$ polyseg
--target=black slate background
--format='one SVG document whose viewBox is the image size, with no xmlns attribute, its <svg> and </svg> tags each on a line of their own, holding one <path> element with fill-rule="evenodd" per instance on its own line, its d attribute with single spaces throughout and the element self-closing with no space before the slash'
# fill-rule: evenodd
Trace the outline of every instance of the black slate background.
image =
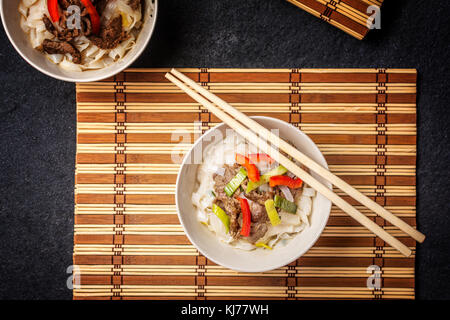
<svg viewBox="0 0 450 320">
<path fill-rule="evenodd" d="M 160 0 L 159 18 L 154 36 L 148 48 L 134 66 L 139 67 L 237 67 L 245 68 L 338 67 L 368 67 L 417 68 L 419 72 L 418 96 L 418 222 L 420 228 L 428 237 L 425 243 L 418 246 L 417 267 L 417 297 L 421 299 L 450 299 L 450 247 L 449 128 L 450 119 L 449 74 L 449 29 L 450 3 L 446 0 L 386 0 L 382 12 L 382 29 L 374 31 L 363 41 L 359 41 L 282 0 Z M 66 288 L 67 268 L 72 264 L 74 167 L 76 140 L 75 85 L 55 80 L 41 74 L 19 58 L 1 28 L 0 35 L 0 260 L 0 299 L 71 299 L 71 291 Z"/>
</svg>

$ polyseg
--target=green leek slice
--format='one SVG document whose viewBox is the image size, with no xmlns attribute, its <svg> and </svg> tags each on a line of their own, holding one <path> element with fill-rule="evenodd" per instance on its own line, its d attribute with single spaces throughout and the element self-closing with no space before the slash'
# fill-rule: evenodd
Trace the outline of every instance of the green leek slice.
<svg viewBox="0 0 450 320">
<path fill-rule="evenodd" d="M 285 211 L 290 213 L 295 214 L 297 210 L 297 205 L 294 203 L 278 195 L 275 195 L 274 199 L 274 203 L 275 207 L 279 208 Z"/>
<path fill-rule="evenodd" d="M 281 223 L 281 220 L 275 207 L 274 202 L 272 199 L 269 199 L 265 201 L 265 207 L 269 218 L 272 225 L 275 226 Z"/>
<path fill-rule="evenodd" d="M 228 215 L 226 214 L 224 210 L 215 204 L 214 203 L 212 209 L 214 214 L 221 220 L 224 225 L 226 229 L 226 233 L 230 232 L 229 231 L 230 223 L 230 219 Z"/>
</svg>

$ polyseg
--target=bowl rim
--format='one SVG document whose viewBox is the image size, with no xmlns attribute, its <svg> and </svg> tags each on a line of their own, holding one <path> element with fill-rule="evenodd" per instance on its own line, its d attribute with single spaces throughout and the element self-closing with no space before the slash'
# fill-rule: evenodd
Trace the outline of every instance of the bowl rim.
<svg viewBox="0 0 450 320">
<path fill-rule="evenodd" d="M 99 75 L 84 79 L 76 79 L 66 76 L 57 75 L 33 63 L 25 54 L 19 47 L 14 39 L 11 35 L 7 25 L 5 22 L 3 6 L 3 2 L 9 0 L 0 0 L 0 14 L 4 30 L 10 42 L 22 58 L 30 65 L 37 70 L 46 75 L 55 79 L 69 82 L 78 83 L 93 82 L 103 80 L 107 78 L 111 77 L 121 72 L 127 68 L 136 61 L 147 47 L 154 32 L 156 25 L 157 18 L 158 12 L 158 0 L 153 0 L 155 1 L 154 18 L 149 32 L 147 38 L 141 47 L 137 51 L 134 57 L 131 58 L 129 62 L 118 68 L 112 70 L 104 75 Z"/>
<path fill-rule="evenodd" d="M 312 241 L 304 249 L 300 251 L 286 262 L 275 263 L 274 265 L 268 268 L 258 268 L 257 266 L 251 270 L 233 267 L 232 267 L 227 263 L 220 262 L 213 258 L 206 252 L 199 248 L 186 229 L 184 220 L 180 212 L 179 189 L 181 172 L 189 157 L 187 155 L 191 153 L 193 149 L 197 147 L 198 144 L 202 143 L 203 138 L 212 131 L 217 130 L 227 125 L 223 122 L 218 125 L 206 131 L 193 145 L 182 161 L 177 177 L 175 192 L 175 198 L 177 213 L 177 215 L 183 228 L 185 234 L 193 246 L 203 255 L 208 259 L 217 264 L 226 268 L 240 272 L 252 273 L 256 273 L 270 271 L 285 266 L 298 259 L 311 249 L 311 247 L 315 244 L 322 234 L 328 222 L 331 212 L 332 202 L 328 199 L 326 199 L 328 203 L 326 213 L 325 219 L 322 220 L 319 230 Z M 310 137 L 298 128 L 287 122 L 276 118 L 264 116 L 251 116 L 249 117 L 255 120 L 261 119 L 262 120 L 266 119 L 280 123 L 296 130 L 315 146 L 324 160 L 326 169 L 328 169 L 328 163 L 320 150 Z M 332 184 L 327 181 L 323 184 L 332 190 Z"/>
</svg>

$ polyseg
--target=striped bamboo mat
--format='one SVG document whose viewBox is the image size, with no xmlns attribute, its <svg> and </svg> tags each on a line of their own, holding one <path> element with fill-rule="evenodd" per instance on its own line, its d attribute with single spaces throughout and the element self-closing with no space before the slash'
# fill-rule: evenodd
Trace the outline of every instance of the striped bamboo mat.
<svg viewBox="0 0 450 320">
<path fill-rule="evenodd" d="M 314 247 L 298 260 L 280 269 L 260 274 L 244 274 L 225 269 L 207 260 L 190 244 L 178 222 L 174 201 L 175 182 L 179 165 L 171 160 L 173 149 L 182 154 L 189 150 L 195 138 L 219 122 L 216 118 L 164 79 L 165 69 L 130 69 L 111 79 L 95 83 L 77 84 L 77 151 L 76 166 L 74 252 L 75 278 L 80 281 L 74 292 L 74 299 L 258 299 L 262 298 L 279 299 L 355 298 L 360 299 L 414 299 L 414 256 L 405 258 L 335 207 L 323 234 Z M 246 70 L 228 69 L 183 69 L 185 73 L 247 114 L 271 116 L 290 122 L 310 136 L 323 152 L 333 172 L 411 224 L 415 226 L 416 105 L 416 71 L 387 69 L 340 69 L 328 70 L 308 69 Z M 362 208 L 358 208 L 413 249 L 416 243 L 396 228 Z"/>
<path fill-rule="evenodd" d="M 383 0 L 286 0 L 289 2 L 317 17 L 342 30 L 356 38 L 361 40 L 365 37 L 369 30 L 368 25 L 372 24 L 374 18 L 373 14 L 381 7 Z"/>
</svg>

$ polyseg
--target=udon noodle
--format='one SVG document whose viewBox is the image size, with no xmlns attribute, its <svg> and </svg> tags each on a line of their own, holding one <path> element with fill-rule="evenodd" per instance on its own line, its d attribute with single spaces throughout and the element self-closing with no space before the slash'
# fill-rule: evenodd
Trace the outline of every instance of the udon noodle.
<svg viewBox="0 0 450 320">
<path fill-rule="evenodd" d="M 206 147 L 203 153 L 203 160 L 198 169 L 195 190 L 191 198 L 199 222 L 205 225 L 217 238 L 233 247 L 244 250 L 267 249 L 285 245 L 294 236 L 309 226 L 309 217 L 312 211 L 312 205 L 316 192 L 311 188 L 303 184 L 301 180 L 296 177 L 266 155 L 259 153 L 258 149 L 234 133 L 228 135 L 224 140 L 212 143 Z M 246 234 L 245 229 L 244 209 L 241 198 L 248 203 L 251 215 L 250 232 Z M 255 184 L 250 180 L 252 168 L 249 164 L 255 165 L 259 174 L 259 181 Z M 275 212 L 269 210 L 267 204 L 273 203 L 277 207 Z M 236 179 L 244 170 L 247 174 L 245 178 Z M 242 163 L 242 155 L 250 161 Z M 278 185 L 276 181 L 285 181 Z M 230 192 L 229 185 L 233 186 Z"/>
<path fill-rule="evenodd" d="M 61 36 L 61 31 L 68 33 L 61 21 L 51 21 L 48 6 L 48 0 L 21 0 L 19 7 L 20 19 L 20 25 L 24 32 L 28 34 L 32 47 L 43 52 L 50 61 L 69 71 L 84 71 L 104 68 L 122 59 L 134 47 L 145 17 L 151 15 L 154 9 L 153 1 L 138 1 L 138 7 L 133 8 L 129 0 L 103 0 L 101 13 L 99 7 L 100 0 L 90 2 L 97 8 L 101 26 L 101 33 L 105 29 L 109 22 L 120 16 L 122 37 L 112 45 L 99 47 L 92 38 L 97 36 L 97 40 L 108 40 L 96 35 L 81 31 L 68 39 L 67 36 Z M 81 10 L 86 9 L 80 0 L 64 0 L 59 2 L 59 13 L 62 18 L 69 19 L 68 9 L 62 6 L 62 3 L 81 5 Z M 59 48 L 63 41 L 65 46 L 71 50 L 72 46 L 80 55 L 80 61 L 74 61 L 74 55 Z M 91 15 L 85 13 L 84 22 L 92 27 L 93 20 L 86 21 Z M 45 44 L 51 43 L 55 48 L 46 48 Z M 47 26 L 44 19 L 47 19 Z"/>
</svg>

